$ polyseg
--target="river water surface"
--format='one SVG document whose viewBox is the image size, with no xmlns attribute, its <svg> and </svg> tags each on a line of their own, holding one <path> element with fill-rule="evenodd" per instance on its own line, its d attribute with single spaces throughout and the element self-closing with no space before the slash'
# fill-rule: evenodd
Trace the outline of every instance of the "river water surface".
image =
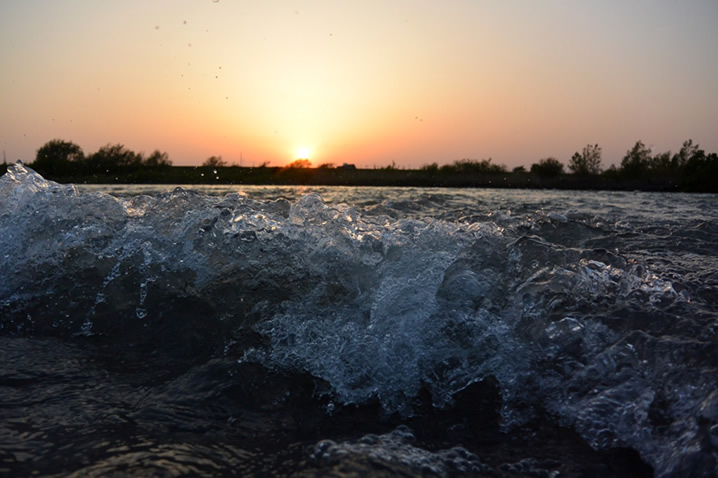
<svg viewBox="0 0 718 478">
<path fill-rule="evenodd" d="M 242 187 L 76 186 L 51 183 L 22 165 L 13 165 L 0 181 L 0 474 L 23 476 L 363 476 L 716 476 L 718 436 L 718 197 L 714 195 L 473 189 Z"/>
</svg>

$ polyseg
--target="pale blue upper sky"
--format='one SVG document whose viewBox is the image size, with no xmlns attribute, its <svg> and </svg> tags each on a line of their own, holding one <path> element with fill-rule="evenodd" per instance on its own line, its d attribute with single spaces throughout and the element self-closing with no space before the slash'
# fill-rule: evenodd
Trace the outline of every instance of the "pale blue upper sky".
<svg viewBox="0 0 718 478">
<path fill-rule="evenodd" d="M 8 161 L 31 161 L 40 145 L 54 138 L 74 141 L 89 153 L 108 143 L 121 143 L 136 151 L 166 150 L 175 164 L 198 164 L 211 155 L 221 155 L 230 162 L 283 164 L 296 158 L 300 148 L 310 149 L 314 164 L 326 162 L 415 167 L 435 161 L 441 164 L 464 158 L 489 158 L 513 168 L 553 155 L 566 164 L 572 153 L 590 142 L 602 145 L 605 165 L 620 162 L 621 156 L 639 139 L 658 151 L 677 150 L 690 137 L 710 153 L 718 150 L 718 1 L 650 1 L 364 1 L 360 2 L 185 0 L 102 2 L 0 0 L 0 146 Z"/>
</svg>

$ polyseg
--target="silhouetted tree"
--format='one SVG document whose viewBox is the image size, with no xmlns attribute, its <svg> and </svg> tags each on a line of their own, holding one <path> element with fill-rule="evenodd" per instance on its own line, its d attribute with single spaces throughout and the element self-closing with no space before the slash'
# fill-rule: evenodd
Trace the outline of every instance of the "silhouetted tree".
<svg viewBox="0 0 718 478">
<path fill-rule="evenodd" d="M 715 180 L 718 178 L 718 154 L 714 153 L 706 154 L 704 150 L 696 148 L 686 162 L 682 169 L 682 183 L 688 190 L 718 192 L 718 181 Z"/>
<path fill-rule="evenodd" d="M 488 158 L 480 161 L 473 159 L 463 159 L 455 161 L 452 165 L 446 165 L 441 167 L 441 171 L 467 174 L 498 174 L 506 172 L 506 167 L 502 165 L 491 164 L 492 158 Z"/>
<path fill-rule="evenodd" d="M 655 155 L 651 159 L 650 169 L 655 172 L 658 173 L 666 172 L 674 169 L 672 161 L 672 155 L 670 151 L 666 151 Z"/>
<path fill-rule="evenodd" d="M 438 163 L 434 162 L 432 163 L 427 165 L 423 165 L 420 169 L 424 171 L 432 172 L 433 173 L 438 172 L 439 168 Z"/>
<path fill-rule="evenodd" d="M 226 167 L 227 165 L 226 161 L 221 158 L 223 157 L 219 156 L 212 156 L 208 158 L 202 163 L 203 168 L 204 167 Z"/>
<path fill-rule="evenodd" d="M 598 144 L 592 145 L 589 144 L 583 148 L 581 153 L 576 152 L 574 154 L 569 162 L 568 167 L 574 175 L 595 175 L 601 173 L 601 148 Z"/>
<path fill-rule="evenodd" d="M 548 157 L 540 160 L 532 165 L 530 170 L 532 174 L 535 174 L 541 177 L 554 177 L 563 174 L 564 170 L 563 164 L 553 157 Z"/>
<path fill-rule="evenodd" d="M 621 162 L 621 172 L 624 177 L 631 179 L 637 179 L 646 176 L 651 165 L 651 150 L 645 146 L 642 141 L 637 141 L 633 147 L 633 148 L 627 151 Z"/>
<path fill-rule="evenodd" d="M 522 165 L 520 166 L 514 167 L 512 171 L 515 174 L 523 174 L 527 172 L 525 167 Z"/>
<path fill-rule="evenodd" d="M 143 165 L 150 167 L 167 167 L 172 166 L 172 163 L 168 156 L 167 152 L 160 152 L 159 150 L 155 150 L 152 154 L 143 161 Z"/>
<path fill-rule="evenodd" d="M 85 162 L 89 170 L 95 172 L 104 172 L 117 171 L 118 168 L 137 167 L 141 166 L 143 160 L 142 155 L 134 152 L 128 149 L 123 145 L 119 144 L 112 145 L 108 144 L 86 158 Z"/>
<path fill-rule="evenodd" d="M 323 163 L 318 166 L 318 169 L 334 169 L 335 167 L 336 166 L 332 163 Z"/>
<path fill-rule="evenodd" d="M 289 164 L 289 165 L 286 166 L 289 168 L 309 168 L 311 167 L 311 163 L 312 162 L 307 159 L 297 159 Z"/>
<path fill-rule="evenodd" d="M 684 167 L 690 158 L 697 154 L 700 150 L 699 145 L 693 143 L 692 139 L 687 139 L 683 144 L 681 148 L 678 153 L 672 157 L 672 167 Z"/>
<path fill-rule="evenodd" d="M 84 154 L 80 146 L 75 143 L 58 139 L 53 139 L 38 149 L 35 160 L 32 164 L 33 168 L 44 174 L 52 175 L 57 174 L 63 174 L 68 172 L 84 160 Z"/>
</svg>

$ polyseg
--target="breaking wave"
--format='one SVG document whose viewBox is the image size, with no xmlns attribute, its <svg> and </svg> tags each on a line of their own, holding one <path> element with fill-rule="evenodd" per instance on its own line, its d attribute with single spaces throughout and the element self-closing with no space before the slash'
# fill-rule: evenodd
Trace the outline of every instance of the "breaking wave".
<svg viewBox="0 0 718 478">
<path fill-rule="evenodd" d="M 584 204 L 570 209 L 550 198 L 540 205 L 535 197 L 490 211 L 467 192 L 448 199 L 439 194 L 418 193 L 411 199 L 384 198 L 351 204 L 327 201 L 313 192 L 296 199 L 263 199 L 240 193 L 212 196 L 181 188 L 166 193 L 120 197 L 49 182 L 21 164 L 10 166 L 0 181 L 0 334 L 16 337 L 51 337 L 68 340 L 104 340 L 121 361 L 107 367 L 149 367 L 157 377 L 175 376 L 217 357 L 243 364 L 259 364 L 270 370 L 307 373 L 327 384 L 314 392 L 325 400 L 327 414 L 343 407 L 378 402 L 385 413 L 411 417 L 422 392 L 428 393 L 435 408 L 450 408 L 458 392 L 489 378 L 496 379 L 501 395 L 501 427 L 513 430 L 544 411 L 575 430 L 596 449 L 634 448 L 659 476 L 715 474 L 718 442 L 718 259 L 718 218 L 700 216 L 701 208 L 717 206 L 716 196 L 693 196 L 693 215 L 676 216 L 654 195 L 587 196 Z M 430 453 L 404 446 L 401 453 L 439 469 L 483 471 L 481 460 L 462 448 Z M 351 444 L 319 443 L 314 454 L 328 460 L 341 450 L 350 454 L 405 438 L 400 431 Z"/>
</svg>

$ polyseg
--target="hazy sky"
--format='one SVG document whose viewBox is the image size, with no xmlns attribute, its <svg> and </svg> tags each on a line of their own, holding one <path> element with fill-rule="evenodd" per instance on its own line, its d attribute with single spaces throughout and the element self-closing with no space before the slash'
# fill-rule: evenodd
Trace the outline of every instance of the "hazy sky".
<svg viewBox="0 0 718 478">
<path fill-rule="evenodd" d="M 718 152 L 718 1 L 647 0 L 643 1 L 480 1 L 232 1 L 228 0 L 80 1 L 0 0 L 0 146 L 8 160 L 32 161 L 38 148 L 53 138 L 74 141 L 88 154 L 109 143 L 120 143 L 137 152 L 166 151 L 175 165 L 199 164 L 211 155 L 220 155 L 230 163 L 282 165 L 300 156 L 299 148 L 308 148 L 312 164 L 349 162 L 361 167 L 385 166 L 418 167 L 432 162 L 447 163 L 463 158 L 490 158 L 511 168 L 554 156 L 566 164 L 572 153 L 589 143 L 602 145 L 604 166 L 617 162 L 638 139 L 658 151 L 676 150 L 690 137 L 708 152 Z"/>
</svg>

